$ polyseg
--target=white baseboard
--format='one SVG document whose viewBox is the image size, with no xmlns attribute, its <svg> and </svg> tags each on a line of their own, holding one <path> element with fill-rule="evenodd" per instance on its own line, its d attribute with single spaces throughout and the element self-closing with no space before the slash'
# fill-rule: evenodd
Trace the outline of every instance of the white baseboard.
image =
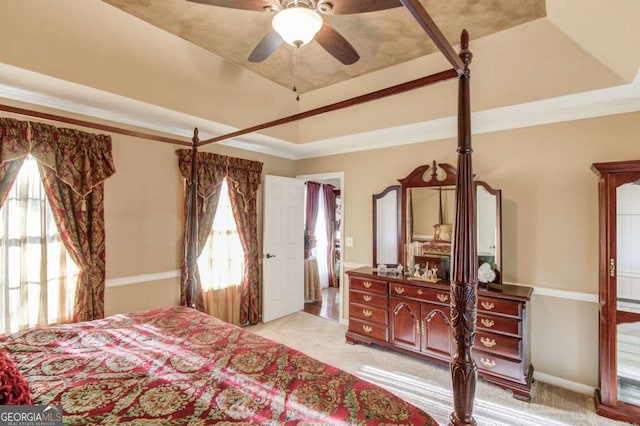
<svg viewBox="0 0 640 426">
<path fill-rule="evenodd" d="M 175 271 L 170 271 L 151 274 L 145 274 L 106 280 L 105 285 L 107 287 L 113 287 L 134 284 L 144 282 L 156 281 L 165 279 L 169 279 L 173 278 L 180 277 L 180 270 L 173 270 Z"/>
<path fill-rule="evenodd" d="M 544 373 L 538 371 L 534 371 L 534 379 L 538 381 L 550 384 L 555 386 L 573 391 L 578 393 L 585 394 L 592 396 L 594 392 L 594 387 L 564 379 Z"/>
</svg>

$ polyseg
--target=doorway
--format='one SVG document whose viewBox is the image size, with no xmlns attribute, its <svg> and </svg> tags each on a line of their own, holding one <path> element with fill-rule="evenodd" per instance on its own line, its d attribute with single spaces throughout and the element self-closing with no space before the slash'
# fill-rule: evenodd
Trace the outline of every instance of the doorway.
<svg viewBox="0 0 640 426">
<path fill-rule="evenodd" d="M 321 192 L 331 189 L 335 202 L 333 227 L 332 241 L 328 240 L 323 231 L 327 225 L 327 218 L 324 212 L 324 195 L 319 195 L 318 213 L 315 217 L 315 223 L 306 225 L 307 229 L 313 230 L 313 245 L 317 245 L 310 252 L 308 257 L 305 261 L 305 296 L 304 311 L 316 315 L 335 321 L 342 321 L 343 297 L 344 286 L 343 281 L 343 255 L 342 251 L 344 210 L 343 206 L 344 184 L 344 172 L 332 172 L 297 176 L 298 179 L 319 184 L 324 188 Z M 307 291 L 309 286 L 316 280 L 316 268 L 321 269 L 318 275 L 324 275 L 318 290 Z M 326 278 L 332 266 L 335 272 L 333 281 Z M 333 248 L 327 251 L 325 244 L 332 244 Z M 305 191 L 305 207 L 307 200 Z"/>
</svg>

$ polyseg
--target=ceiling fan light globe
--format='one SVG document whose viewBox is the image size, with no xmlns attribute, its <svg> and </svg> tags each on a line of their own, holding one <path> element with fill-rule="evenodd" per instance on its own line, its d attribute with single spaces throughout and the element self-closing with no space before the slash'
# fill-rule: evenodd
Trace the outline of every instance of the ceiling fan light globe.
<svg viewBox="0 0 640 426">
<path fill-rule="evenodd" d="M 305 45 L 311 41 L 322 27 L 323 23 L 322 17 L 314 10 L 304 7 L 291 7 L 280 11 L 274 17 L 272 21 L 273 28 L 282 38 L 288 44 L 299 47 Z"/>
</svg>

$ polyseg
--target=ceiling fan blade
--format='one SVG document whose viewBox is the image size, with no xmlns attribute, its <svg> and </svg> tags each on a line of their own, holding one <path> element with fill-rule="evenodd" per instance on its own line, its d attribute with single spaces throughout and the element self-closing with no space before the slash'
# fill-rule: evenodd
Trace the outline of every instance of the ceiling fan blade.
<svg viewBox="0 0 640 426">
<path fill-rule="evenodd" d="M 264 61 L 268 57 L 283 43 L 282 39 L 275 31 L 271 31 L 261 40 L 251 53 L 248 59 L 250 63 L 251 62 L 256 63 Z"/>
<path fill-rule="evenodd" d="M 329 53 L 345 65 L 351 65 L 359 60 L 359 55 L 350 43 L 334 29 L 325 23 L 314 39 Z"/>
<path fill-rule="evenodd" d="M 186 1 L 197 3 L 221 7 L 239 9 L 257 11 L 262 11 L 267 10 L 274 7 L 276 3 L 266 0 L 188 0 Z"/>
<path fill-rule="evenodd" d="M 332 15 L 340 15 L 370 12 L 384 10 L 403 6 L 400 0 L 334 0 L 330 3 L 332 4 L 332 9 L 326 13 Z"/>
</svg>

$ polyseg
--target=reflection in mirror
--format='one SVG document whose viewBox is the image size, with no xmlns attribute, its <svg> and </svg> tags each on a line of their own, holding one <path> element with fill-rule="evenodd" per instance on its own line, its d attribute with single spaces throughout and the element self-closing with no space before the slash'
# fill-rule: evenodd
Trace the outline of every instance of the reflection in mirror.
<svg viewBox="0 0 640 426">
<path fill-rule="evenodd" d="M 388 266 L 395 266 L 401 263 L 400 218 L 400 192 L 401 188 L 398 184 L 387 188 L 381 193 L 373 195 L 373 265 L 384 264 Z"/>
<path fill-rule="evenodd" d="M 495 270 L 496 262 L 497 238 L 497 226 L 496 219 L 497 215 L 496 196 L 488 192 L 484 186 L 476 185 L 477 219 L 477 231 L 479 264 L 488 263 L 492 265 Z"/>
<path fill-rule="evenodd" d="M 410 207 L 408 210 L 411 234 L 410 241 L 427 241 L 434 240 L 434 234 L 439 227 L 434 226 L 440 224 L 445 224 L 452 225 L 454 220 L 455 198 L 455 187 L 426 187 L 422 188 L 410 188 L 408 194 Z"/>
<path fill-rule="evenodd" d="M 617 260 L 615 264 L 617 271 L 617 355 L 617 383 L 618 401 L 640 406 L 640 181 L 625 184 L 618 187 L 616 197 Z"/>
</svg>

